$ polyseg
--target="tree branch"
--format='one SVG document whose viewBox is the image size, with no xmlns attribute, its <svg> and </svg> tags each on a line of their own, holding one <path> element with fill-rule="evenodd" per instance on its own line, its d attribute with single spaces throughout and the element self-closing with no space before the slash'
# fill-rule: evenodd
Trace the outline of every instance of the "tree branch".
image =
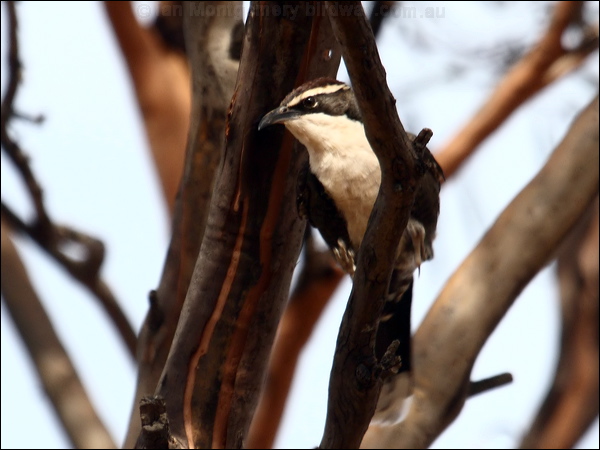
<svg viewBox="0 0 600 450">
<path fill-rule="evenodd" d="M 56 412 L 57 416 L 69 438 L 75 448 L 116 448 L 115 444 L 98 416 L 70 359 L 56 334 L 52 325 L 30 280 L 25 267 L 9 235 L 8 227 L 2 219 L 1 228 L 1 285 L 2 297 L 34 364 L 45 391 Z"/>
<path fill-rule="evenodd" d="M 562 1 L 556 4 L 553 16 L 546 32 L 537 44 L 505 75 L 489 98 L 468 123 L 446 144 L 436 154 L 436 158 L 443 169 L 447 180 L 453 175 L 486 138 L 490 135 L 519 107 L 549 84 L 579 68 L 589 55 L 598 49 L 598 25 L 586 28 L 581 44 L 572 49 L 568 49 L 563 46 L 561 39 L 568 26 L 579 17 L 583 2 Z"/>
<path fill-rule="evenodd" d="M 144 123 L 155 167 L 160 178 L 163 194 L 170 213 L 174 211 L 174 204 L 183 170 L 187 137 L 190 123 L 191 99 L 189 92 L 190 73 L 185 53 L 165 43 L 158 29 L 153 27 L 145 28 L 139 24 L 134 14 L 132 2 L 126 1 L 105 1 L 104 6 L 124 57 L 127 64 Z"/>
<path fill-rule="evenodd" d="M 228 51 L 235 39 L 234 30 L 241 22 L 242 2 L 184 2 L 184 29 L 189 62 L 191 68 L 192 110 L 183 174 L 172 220 L 172 235 L 158 287 L 151 295 L 150 308 L 140 332 L 138 361 L 139 367 L 135 399 L 132 410 L 125 446 L 130 448 L 134 446 L 140 431 L 138 403 L 144 397 L 154 394 L 170 348 L 203 238 L 212 194 L 216 169 L 224 149 L 225 121 L 237 74 L 238 62 Z M 224 7 L 230 14 L 219 15 L 199 14 L 193 13 L 201 7 Z"/>
<path fill-rule="evenodd" d="M 326 305 L 345 274 L 333 259 L 330 250 L 316 250 L 310 227 L 304 246 L 304 264 L 296 285 L 279 325 L 272 352 L 264 388 L 247 439 L 245 448 L 272 448 L 288 396 L 299 357 Z"/>
<path fill-rule="evenodd" d="M 384 369 L 375 358 L 375 340 L 379 319 L 386 296 L 400 238 L 407 224 L 417 185 L 424 171 L 420 158 L 424 147 L 413 146 L 398 117 L 393 97 L 387 85 L 385 72 L 379 57 L 374 37 L 360 2 L 325 2 L 335 34 L 342 47 L 343 55 L 364 120 L 366 135 L 379 161 L 382 173 L 381 187 L 369 221 L 369 225 L 359 250 L 353 288 L 339 333 L 330 381 L 327 417 L 321 448 L 357 448 L 373 415 L 382 384 L 381 373 Z M 416 141 L 425 145 L 431 136 L 430 131 L 420 134 Z"/>
<path fill-rule="evenodd" d="M 32 171 L 28 159 L 21 150 L 17 143 L 11 139 L 8 133 L 8 125 L 15 116 L 14 102 L 20 85 L 22 66 L 19 55 L 18 26 L 14 0 L 6 2 L 9 18 L 9 77 L 5 95 L 1 104 L 0 127 L 0 141 L 3 148 L 19 172 L 27 187 L 37 217 L 37 221 L 41 227 L 47 226 L 50 222 L 43 203 L 43 192 Z"/>
<path fill-rule="evenodd" d="M 319 252 L 315 247 L 311 229 L 308 225 L 304 235 L 304 266 L 295 289 L 291 296 L 279 325 L 272 352 L 264 388 L 245 445 L 249 448 L 267 448 L 272 446 L 281 418 L 300 353 L 308 340 L 323 309 L 344 275 L 340 268 L 335 264 L 329 250 Z M 326 16 L 317 15 L 313 20 L 312 28 L 307 50 L 297 80 L 309 80 L 324 76 L 335 77 L 341 60 L 341 50 L 333 34 L 329 20 Z M 296 141 L 296 152 L 302 147 L 300 161 L 306 161 L 307 154 L 304 148 Z M 295 197 L 298 192 L 292 192 L 290 196 Z"/>
<path fill-rule="evenodd" d="M 169 421 L 167 416 L 165 400 L 159 397 L 144 397 L 140 402 L 141 432 L 134 448 L 141 449 L 161 449 L 178 448 L 176 442 L 170 434 Z"/>
<path fill-rule="evenodd" d="M 396 1 L 373 1 L 372 3 L 373 5 L 369 15 L 369 22 L 371 26 L 372 30 L 374 36 L 377 37 L 380 31 L 384 21 L 388 16 L 397 3 Z"/>
<path fill-rule="evenodd" d="M 502 373 L 502 374 L 476 381 L 471 381 L 468 388 L 467 397 L 471 397 L 508 384 L 512 382 L 514 377 L 509 373 Z"/>
<path fill-rule="evenodd" d="M 303 57 L 309 41 L 312 17 L 306 14 L 306 3 L 283 3 L 253 2 L 246 27 L 240 69 L 225 132 L 226 148 L 215 183 L 205 234 L 173 343 L 156 393 L 166 399 L 172 434 L 181 445 L 189 447 L 241 447 L 255 409 L 277 323 L 288 295 L 291 277 L 300 248 L 304 223 L 299 220 L 292 201 L 300 164 L 299 153 L 292 148 L 293 140 L 280 129 L 257 131 L 257 124 L 264 113 L 274 107 L 295 85 L 306 81 L 299 76 L 307 66 Z M 333 58 L 320 54 L 320 64 L 328 68 Z M 293 10 L 293 16 L 280 14 Z"/>
<path fill-rule="evenodd" d="M 6 205 L 2 202 L 2 218 L 16 231 L 26 233 L 47 253 L 53 258 L 78 281 L 88 289 L 100 303 L 116 327 L 131 355 L 135 355 L 137 338 L 130 323 L 110 290 L 100 277 L 100 271 L 104 256 L 104 245 L 100 240 L 65 226 L 56 225 L 50 218 L 43 201 L 43 192 L 29 164 L 28 159 L 20 147 L 11 137 L 8 132 L 8 126 L 14 115 L 14 102 L 20 79 L 21 65 L 18 54 L 17 21 L 14 2 L 7 2 L 9 13 L 10 35 L 10 48 L 9 53 L 10 73 L 6 94 L 2 102 L 2 113 L 0 125 L 0 137 L 2 148 L 7 153 L 24 180 L 33 204 L 36 216 L 29 225 L 20 218 Z"/>
<path fill-rule="evenodd" d="M 598 193 L 598 97 L 596 97 L 575 120 L 563 141 L 557 147 L 544 167 L 503 212 L 478 245 L 451 277 L 414 336 L 413 369 L 414 385 L 412 402 L 405 419 L 400 423 L 387 427 L 378 427 L 376 435 L 368 433 L 363 442 L 364 448 L 427 448 L 433 441 L 455 418 L 464 404 L 471 370 L 476 357 L 487 339 L 518 295 L 531 279 L 550 259 L 563 239 Z"/>
<path fill-rule="evenodd" d="M 585 215 L 571 231 L 563 243 L 558 258 L 558 278 L 560 285 L 562 312 L 562 327 L 560 356 L 553 383 L 530 429 L 521 441 L 520 448 L 573 448 L 598 414 L 599 402 L 599 370 L 598 321 L 599 315 L 598 290 L 599 286 L 598 269 L 598 238 L 599 232 L 598 197 L 596 197 Z"/>
</svg>

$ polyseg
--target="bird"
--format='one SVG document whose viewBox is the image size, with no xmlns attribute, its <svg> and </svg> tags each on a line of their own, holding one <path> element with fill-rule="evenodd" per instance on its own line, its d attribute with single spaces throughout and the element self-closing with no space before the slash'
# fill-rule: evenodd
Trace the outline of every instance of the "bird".
<svg viewBox="0 0 600 450">
<path fill-rule="evenodd" d="M 319 230 L 325 241 L 344 270 L 353 276 L 355 268 L 355 256 L 360 248 L 381 183 L 381 169 L 377 158 L 366 136 L 360 108 L 352 89 L 348 84 L 331 78 L 317 78 L 301 85 L 288 94 L 277 107 L 263 116 L 258 125 L 258 130 L 281 123 L 308 151 L 308 162 L 298 177 L 297 204 L 300 215 L 307 218 L 310 224 Z M 400 339 L 399 355 L 403 359 L 402 370 L 410 370 L 410 314 L 414 273 L 423 262 L 433 258 L 433 245 L 440 208 L 439 196 L 441 184 L 444 178 L 443 171 L 429 150 L 425 149 L 423 157 L 426 169 L 415 193 L 415 199 L 406 228 L 402 235 L 396 254 L 388 296 L 380 321 L 376 345 L 376 355 L 381 358 L 393 339 Z"/>
</svg>

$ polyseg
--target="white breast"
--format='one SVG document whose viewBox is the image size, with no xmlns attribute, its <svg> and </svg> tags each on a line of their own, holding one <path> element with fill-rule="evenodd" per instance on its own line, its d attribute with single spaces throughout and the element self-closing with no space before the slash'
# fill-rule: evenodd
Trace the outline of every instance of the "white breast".
<svg viewBox="0 0 600 450">
<path fill-rule="evenodd" d="M 323 185 L 347 221 L 349 237 L 357 250 L 365 233 L 369 217 L 379 190 L 381 175 L 379 163 L 367 140 L 362 123 L 349 119 L 345 116 L 332 116 L 320 113 L 305 115 L 284 124 L 308 150 L 311 170 Z"/>
</svg>

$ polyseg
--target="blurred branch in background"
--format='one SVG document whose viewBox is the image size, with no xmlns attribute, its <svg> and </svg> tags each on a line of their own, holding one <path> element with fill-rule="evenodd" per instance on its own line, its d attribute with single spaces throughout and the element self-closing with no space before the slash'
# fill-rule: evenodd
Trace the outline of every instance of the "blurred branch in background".
<svg viewBox="0 0 600 450">
<path fill-rule="evenodd" d="M 182 25 L 183 15 L 181 2 L 159 2 L 159 14 L 153 26 L 145 27 L 140 24 L 134 14 L 131 1 L 111 1 L 104 3 L 109 18 L 128 67 L 147 135 L 152 155 L 169 213 L 173 213 L 175 206 L 175 200 L 184 166 L 185 151 L 191 112 L 190 79 L 190 70 L 184 49 Z"/>
<path fill-rule="evenodd" d="M 581 11 L 584 2 L 563 1 L 556 4 L 555 9 L 546 33 L 539 41 L 503 78 L 486 102 L 466 125 L 446 144 L 436 151 L 435 156 L 442 167 L 447 180 L 454 175 L 467 159 L 489 135 L 495 131 L 516 109 L 545 87 L 579 68 L 589 55 L 599 48 L 598 23 L 590 25 L 581 22 Z M 568 49 L 564 44 L 564 34 L 570 26 L 579 28 L 580 36 L 578 44 Z"/>
<path fill-rule="evenodd" d="M 392 11 L 400 2 L 394 1 L 374 1 L 370 3 L 374 4 L 373 5 L 369 15 L 369 22 L 373 31 L 373 35 L 377 38 L 379 34 L 382 27 L 384 21 L 389 15 Z"/>
<path fill-rule="evenodd" d="M 24 233 L 34 240 L 41 248 L 53 258 L 78 281 L 88 289 L 104 309 L 121 336 L 130 354 L 134 357 L 137 339 L 132 327 L 107 284 L 100 277 L 100 272 L 104 259 L 104 245 L 100 240 L 65 226 L 56 225 L 50 217 L 43 202 L 43 192 L 29 164 L 29 160 L 17 142 L 13 140 L 8 131 L 9 124 L 15 117 L 14 103 L 21 78 L 21 66 L 17 35 L 17 20 L 14 2 L 5 2 L 9 12 L 10 39 L 9 56 L 10 72 L 7 89 L 1 105 L 0 137 L 2 149 L 8 156 L 23 179 L 34 207 L 35 217 L 27 223 L 2 201 L 2 218 L 15 232 Z"/>
<path fill-rule="evenodd" d="M 132 447 L 140 429 L 139 399 L 154 392 L 169 351 L 204 235 L 215 173 L 224 146 L 225 120 L 236 77 L 244 27 L 240 17 L 212 17 L 188 14 L 201 3 L 162 1 L 156 19 L 148 28 L 137 23 L 132 2 L 105 2 L 106 10 L 131 76 L 163 194 L 172 217 L 171 238 L 158 288 L 150 293 L 150 305 L 137 345 L 138 383 L 125 447 Z M 470 383 L 470 366 L 452 373 L 445 358 L 458 354 L 468 366 L 502 314 L 518 294 L 489 292 L 501 279 L 505 289 L 522 287 L 533 266 L 516 259 L 511 249 L 522 251 L 521 259 L 542 257 L 528 254 L 530 246 L 555 255 L 558 229 L 564 230 L 577 214 L 565 216 L 575 197 L 582 194 L 580 177 L 563 183 L 553 176 L 581 161 L 566 161 L 579 155 L 580 142 L 573 140 L 568 158 L 564 143 L 559 145 L 546 168 L 513 202 L 451 280 L 415 337 L 416 358 L 408 385 L 421 412 L 411 409 L 405 421 L 392 426 L 370 425 L 362 445 L 381 447 L 428 445 L 457 415 L 466 397 L 509 381 L 507 375 Z M 26 233 L 100 300 L 132 354 L 136 351 L 136 336 L 107 285 L 99 277 L 105 249 L 100 240 L 53 222 L 45 208 L 42 190 L 24 152 L 12 138 L 11 119 L 42 121 L 13 109 L 21 72 L 18 51 L 14 2 L 7 2 L 10 72 L 2 106 L 2 147 L 23 178 L 36 216 L 32 221 L 21 218 L 11 206 L 2 201 L 2 297 L 28 349 L 46 391 L 74 446 L 114 448 L 114 443 L 95 412 L 67 354 L 61 346 L 8 233 Z M 554 383 L 530 431 L 521 442 L 522 448 L 572 447 L 598 413 L 598 201 L 597 196 L 557 252 L 563 316 L 561 351 Z M 436 155 L 449 176 L 456 175 L 470 154 L 520 107 L 542 89 L 578 69 L 598 48 L 598 24 L 583 23 L 581 2 L 555 2 L 550 25 L 534 47 L 512 67 L 474 118 Z M 344 275 L 327 251 L 316 250 L 310 230 L 305 239 L 304 266 L 278 327 L 263 393 L 244 446 L 252 448 L 272 447 L 300 355 L 326 305 Z M 373 2 L 370 27 L 377 36 L 393 8 L 400 8 L 401 2 Z M 244 420 L 252 402 L 220 402 Z M 523 198 L 539 182 L 555 200 L 544 197 L 530 202 Z M 540 207 L 550 209 L 549 200 L 558 204 L 541 233 Z M 597 151 L 588 155 L 582 179 L 597 166 Z M 242 427 L 219 424 L 229 443 Z M 552 233 L 552 244 L 530 243 L 521 234 L 536 242 L 547 231 Z M 236 385 L 236 396 L 252 394 L 257 385 L 241 389 Z M 463 345 L 457 331 L 469 330 L 469 345 Z M 254 351 L 240 367 L 253 369 Z M 241 13 L 241 2 L 208 2 L 213 5 L 235 5 Z M 453 314 L 454 322 L 440 312 L 446 306 Z M 492 275 L 492 261 L 505 265 Z M 564 190 L 563 202 L 558 202 L 558 188 Z M 427 354 L 439 347 L 445 355 Z M 597 148 L 597 111 L 594 144 Z M 470 292 L 460 289 L 470 283 Z M 523 216 L 532 223 L 522 225 Z M 235 137 L 236 127 L 227 132 Z M 562 163 L 555 162 L 560 151 Z"/>
<path fill-rule="evenodd" d="M 560 355 L 553 383 L 531 428 L 521 442 L 520 448 L 573 448 L 598 414 L 599 406 L 599 356 L 598 337 L 599 315 L 599 206 L 597 197 L 589 206 L 586 213 L 572 230 L 561 246 L 558 257 L 558 279 L 560 286 L 562 313 L 562 330 Z"/>
<path fill-rule="evenodd" d="M 1 226 L 1 285 L 2 298 L 35 366 L 39 378 L 60 422 L 74 447 L 79 448 L 116 448 L 115 444 L 98 416 L 72 363 L 57 335 L 28 276 L 27 271 L 12 241 L 8 227 L 2 219 Z"/>
<path fill-rule="evenodd" d="M 403 421 L 389 426 L 376 426 L 368 430 L 362 445 L 366 448 L 427 448 L 457 416 L 465 402 L 470 373 L 475 360 L 485 342 L 516 298 L 537 272 L 550 260 L 565 237 L 586 211 L 598 192 L 598 96 L 580 113 L 543 168 L 502 213 L 477 246 L 450 278 L 414 336 L 413 371 L 413 399 Z"/>
</svg>

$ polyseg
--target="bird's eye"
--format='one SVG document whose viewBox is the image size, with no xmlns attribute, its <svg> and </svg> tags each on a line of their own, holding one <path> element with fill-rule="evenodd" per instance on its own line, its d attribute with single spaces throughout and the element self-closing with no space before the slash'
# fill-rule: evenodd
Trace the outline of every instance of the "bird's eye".
<svg viewBox="0 0 600 450">
<path fill-rule="evenodd" d="M 303 106 L 308 109 L 311 109 L 316 107 L 317 106 L 317 102 L 315 98 L 315 97 L 310 96 L 303 100 Z"/>
</svg>

